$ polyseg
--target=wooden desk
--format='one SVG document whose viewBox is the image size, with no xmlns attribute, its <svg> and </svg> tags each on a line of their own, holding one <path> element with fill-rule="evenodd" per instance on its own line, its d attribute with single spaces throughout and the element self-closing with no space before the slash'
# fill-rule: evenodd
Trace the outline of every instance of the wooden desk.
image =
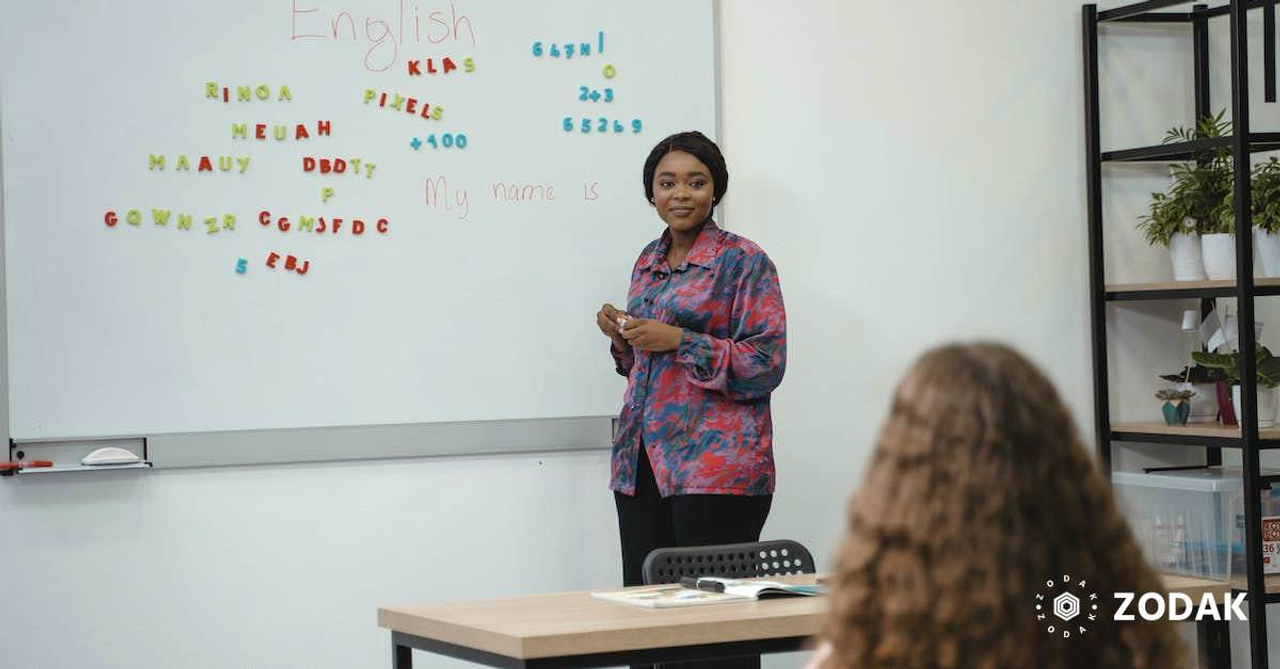
<svg viewBox="0 0 1280 669">
<path fill-rule="evenodd" d="M 597 667 L 727 657 L 806 649 L 826 618 L 826 597 L 792 597 L 749 602 L 654 610 L 595 599 L 586 591 L 487 600 L 381 607 L 378 611 L 378 625 L 391 631 L 394 669 L 412 669 L 411 648 L 494 666 L 510 668 Z M 1231 589 L 1228 583 L 1166 574 L 1165 585 L 1170 592 L 1183 592 L 1196 601 L 1207 591 L 1218 597 Z M 1200 625 L 1201 652 L 1212 658 L 1225 656 L 1225 625 Z M 786 578 L 796 582 L 813 582 L 814 576 Z"/>
</svg>

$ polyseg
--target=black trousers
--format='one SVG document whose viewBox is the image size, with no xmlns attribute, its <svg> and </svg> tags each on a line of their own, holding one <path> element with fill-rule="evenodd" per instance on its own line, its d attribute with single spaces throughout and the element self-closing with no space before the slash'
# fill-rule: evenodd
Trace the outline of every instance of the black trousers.
<svg viewBox="0 0 1280 669">
<path fill-rule="evenodd" d="M 637 485 L 634 497 L 614 492 L 620 532 L 624 586 L 643 585 L 642 564 L 649 552 L 657 548 L 737 543 L 758 541 L 771 505 L 772 496 L 707 495 L 703 494 L 661 497 L 645 449 L 641 446 L 636 467 Z M 711 662 L 679 663 L 681 669 L 691 667 L 723 669 L 759 669 L 759 656 Z"/>
</svg>

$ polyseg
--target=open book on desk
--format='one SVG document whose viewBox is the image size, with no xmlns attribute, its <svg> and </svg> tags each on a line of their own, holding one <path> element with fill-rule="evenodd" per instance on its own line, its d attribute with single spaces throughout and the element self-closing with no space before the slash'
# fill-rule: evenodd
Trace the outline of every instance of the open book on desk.
<svg viewBox="0 0 1280 669">
<path fill-rule="evenodd" d="M 762 598 L 789 596 L 813 596 L 827 593 L 824 585 L 795 585 L 769 581 L 703 577 L 696 579 L 684 579 L 685 585 L 673 584 L 590 593 L 596 598 L 649 608 L 666 608 L 758 600 Z"/>
</svg>

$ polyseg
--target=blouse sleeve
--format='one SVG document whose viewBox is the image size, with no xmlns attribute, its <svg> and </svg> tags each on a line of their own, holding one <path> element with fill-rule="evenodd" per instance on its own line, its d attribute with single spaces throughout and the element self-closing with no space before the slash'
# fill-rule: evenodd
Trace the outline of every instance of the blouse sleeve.
<svg viewBox="0 0 1280 669">
<path fill-rule="evenodd" d="M 785 370 L 786 352 L 786 334 L 785 311 L 776 268 L 765 254 L 757 253 L 747 259 L 734 296 L 729 325 L 730 338 L 723 339 L 685 329 L 676 352 L 676 360 L 686 367 L 688 379 L 692 384 L 707 390 L 723 393 L 732 400 L 746 401 L 767 397 L 781 382 Z"/>
</svg>

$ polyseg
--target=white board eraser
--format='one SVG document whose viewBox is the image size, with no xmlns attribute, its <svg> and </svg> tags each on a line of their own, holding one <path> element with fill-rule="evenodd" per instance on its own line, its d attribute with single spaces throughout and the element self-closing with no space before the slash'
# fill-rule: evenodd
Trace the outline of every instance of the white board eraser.
<svg viewBox="0 0 1280 669">
<path fill-rule="evenodd" d="M 140 462 L 140 458 L 129 450 L 117 447 L 104 447 L 93 451 L 87 455 L 81 460 L 81 464 L 89 466 L 100 465 L 131 464 Z"/>
</svg>

